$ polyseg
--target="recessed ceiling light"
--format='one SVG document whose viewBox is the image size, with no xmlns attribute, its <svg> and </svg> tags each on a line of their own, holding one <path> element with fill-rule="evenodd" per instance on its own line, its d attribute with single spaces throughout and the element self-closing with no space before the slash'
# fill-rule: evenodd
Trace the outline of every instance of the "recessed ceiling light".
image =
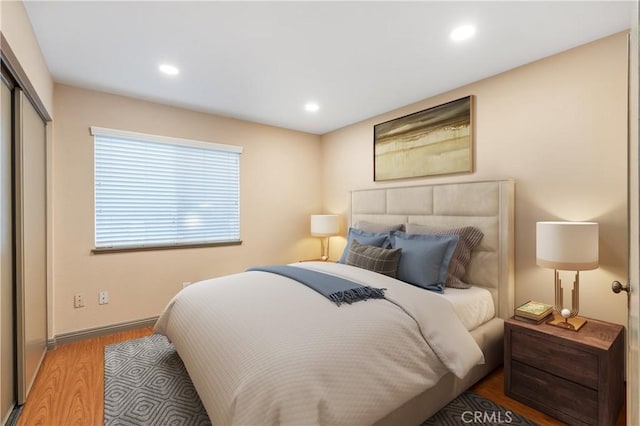
<svg viewBox="0 0 640 426">
<path fill-rule="evenodd" d="M 313 102 L 308 102 L 310 103 L 305 104 L 305 110 L 309 112 L 316 112 L 319 110 L 319 106 L 318 104 Z"/>
<path fill-rule="evenodd" d="M 471 38 L 475 33 L 476 28 L 472 25 L 462 25 L 452 30 L 450 34 L 450 38 L 455 41 L 462 41 Z"/>
<path fill-rule="evenodd" d="M 163 73 L 172 76 L 179 74 L 179 69 L 176 67 L 172 65 L 168 64 L 162 64 L 159 66 L 159 70 Z"/>
</svg>

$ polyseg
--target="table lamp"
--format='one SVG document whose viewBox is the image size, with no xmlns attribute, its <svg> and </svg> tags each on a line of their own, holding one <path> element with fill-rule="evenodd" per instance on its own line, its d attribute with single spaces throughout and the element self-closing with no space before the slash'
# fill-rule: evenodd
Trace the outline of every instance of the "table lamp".
<svg viewBox="0 0 640 426">
<path fill-rule="evenodd" d="M 330 237 L 338 234 L 339 228 L 339 215 L 311 215 L 311 236 L 321 237 L 321 260 L 327 261 L 329 257 L 329 247 Z M 325 238 L 326 240 L 326 251 L 325 248 Z"/>
<path fill-rule="evenodd" d="M 554 309 L 554 318 L 547 323 L 549 324 L 571 330 L 577 331 L 588 321 L 584 318 L 578 317 L 579 307 L 579 271 L 596 269 L 598 265 L 598 223 L 592 222 L 536 222 L 536 253 L 537 265 L 547 268 L 554 269 L 555 298 Z M 559 274 L 559 270 L 576 271 L 572 292 L 572 305 L 570 310 L 563 307 L 563 291 Z"/>
</svg>

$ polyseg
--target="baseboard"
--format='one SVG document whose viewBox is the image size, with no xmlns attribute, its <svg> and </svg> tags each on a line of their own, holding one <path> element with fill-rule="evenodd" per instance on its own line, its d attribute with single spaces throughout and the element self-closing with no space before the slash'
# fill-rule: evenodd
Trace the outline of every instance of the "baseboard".
<svg viewBox="0 0 640 426">
<path fill-rule="evenodd" d="M 9 415 L 4 424 L 6 426 L 15 426 L 18 424 L 18 420 L 23 409 L 24 405 L 20 405 L 20 406 L 15 405 Z"/>
<path fill-rule="evenodd" d="M 55 349 L 57 345 L 105 335 L 130 330 L 136 328 L 152 326 L 156 323 L 158 316 L 126 322 L 76 331 L 57 335 L 47 341 L 47 349 L 50 350 Z"/>
</svg>

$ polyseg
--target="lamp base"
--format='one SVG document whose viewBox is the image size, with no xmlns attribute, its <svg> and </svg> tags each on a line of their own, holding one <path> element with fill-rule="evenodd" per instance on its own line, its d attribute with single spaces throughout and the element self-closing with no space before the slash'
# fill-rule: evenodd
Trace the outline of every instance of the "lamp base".
<svg viewBox="0 0 640 426">
<path fill-rule="evenodd" d="M 578 316 L 569 318 L 565 318 L 558 314 L 554 313 L 553 318 L 548 321 L 547 320 L 547 324 L 574 331 L 577 331 L 588 322 L 586 319 Z"/>
</svg>

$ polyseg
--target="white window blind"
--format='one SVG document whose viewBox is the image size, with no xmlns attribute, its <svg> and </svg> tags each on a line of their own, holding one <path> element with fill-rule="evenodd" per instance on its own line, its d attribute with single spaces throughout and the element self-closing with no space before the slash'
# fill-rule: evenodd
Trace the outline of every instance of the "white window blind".
<svg viewBox="0 0 640 426">
<path fill-rule="evenodd" d="M 95 175 L 95 249 L 137 248 L 236 242 L 240 242 L 240 155 L 243 148 L 232 146 L 92 127 L 91 132 L 94 137 Z"/>
</svg>

